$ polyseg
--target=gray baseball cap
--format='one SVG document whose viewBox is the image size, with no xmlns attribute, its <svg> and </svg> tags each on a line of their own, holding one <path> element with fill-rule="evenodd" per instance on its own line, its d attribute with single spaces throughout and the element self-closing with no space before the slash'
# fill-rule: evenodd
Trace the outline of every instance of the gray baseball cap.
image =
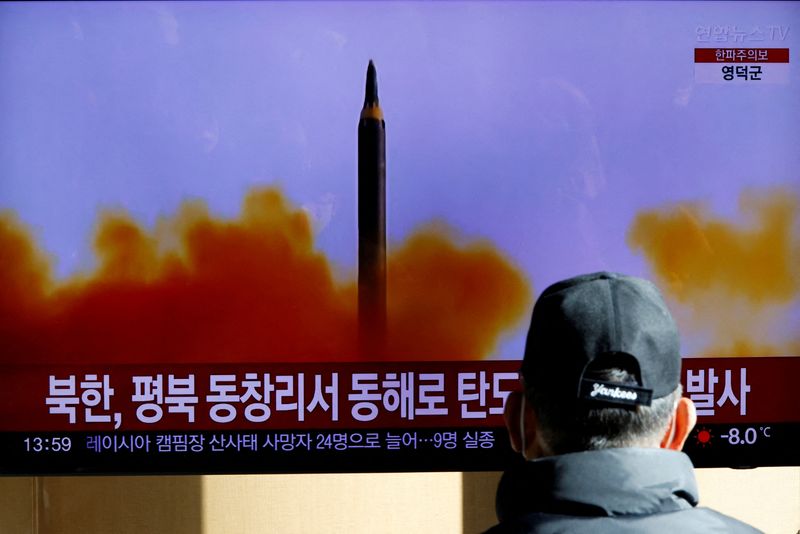
<svg viewBox="0 0 800 534">
<path fill-rule="evenodd" d="M 600 272 L 574 277 L 551 285 L 541 295 L 535 304 L 527 339 L 521 373 L 527 385 L 536 391 L 571 403 L 577 400 L 620 406 L 650 405 L 652 400 L 671 394 L 679 384 L 681 364 L 679 334 L 674 321 L 658 289 L 649 281 L 616 273 Z M 590 371 L 614 367 L 622 368 L 636 376 L 638 385 L 625 385 L 592 379 Z"/>
</svg>

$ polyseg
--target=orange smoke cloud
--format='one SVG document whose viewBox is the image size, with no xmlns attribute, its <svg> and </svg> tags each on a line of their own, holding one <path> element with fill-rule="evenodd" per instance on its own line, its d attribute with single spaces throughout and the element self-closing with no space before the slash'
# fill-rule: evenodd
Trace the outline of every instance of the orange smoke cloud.
<svg viewBox="0 0 800 534">
<path fill-rule="evenodd" d="M 800 197 L 792 190 L 775 190 L 767 192 L 748 191 L 740 197 L 740 211 L 745 222 L 740 224 L 714 217 L 700 204 L 680 204 L 668 209 L 643 212 L 636 216 L 628 235 L 629 246 L 643 252 L 661 286 L 673 302 L 678 320 L 683 330 L 700 336 L 708 347 L 697 355 L 746 356 L 800 354 L 800 328 L 792 322 L 788 308 L 797 306 L 800 293 L 800 231 L 798 227 Z"/>
<path fill-rule="evenodd" d="M 248 193 L 239 217 L 229 221 L 211 216 L 203 203 L 185 203 L 173 217 L 162 219 L 150 232 L 125 213 L 109 212 L 101 215 L 94 241 L 97 265 L 93 272 L 76 275 L 62 282 L 53 279 L 48 258 L 38 250 L 28 231 L 10 213 L 0 215 L 0 347 L 0 363 L 68 362 L 73 363 L 221 362 L 234 361 L 345 361 L 357 359 L 356 282 L 336 283 L 328 260 L 314 246 L 310 222 L 303 211 L 291 207 L 277 190 L 269 189 Z M 501 333 L 520 319 L 530 299 L 530 289 L 522 274 L 488 244 L 458 247 L 442 233 L 423 229 L 389 256 L 389 331 L 385 353 L 375 357 L 398 359 L 478 359 L 490 353 Z"/>
<path fill-rule="evenodd" d="M 516 324 L 525 313 L 531 297 L 531 290 L 522 275 L 488 243 L 476 243 L 463 248 L 454 244 L 447 231 L 430 226 L 410 237 L 407 242 L 391 255 L 388 262 L 388 339 L 387 356 L 392 359 L 403 359 L 409 356 L 427 359 L 475 359 L 492 351 L 497 340 L 497 334 Z"/>
</svg>

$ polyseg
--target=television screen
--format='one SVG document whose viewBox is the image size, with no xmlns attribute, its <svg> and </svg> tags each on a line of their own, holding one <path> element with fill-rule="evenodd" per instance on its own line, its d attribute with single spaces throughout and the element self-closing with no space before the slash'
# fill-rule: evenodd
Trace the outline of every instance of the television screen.
<svg viewBox="0 0 800 534">
<path fill-rule="evenodd" d="M 580 273 L 608 270 L 646 277 L 660 286 L 682 332 L 684 393 L 697 403 L 699 422 L 686 447 L 696 466 L 800 465 L 796 377 L 800 375 L 800 79 L 792 64 L 800 18 L 798 3 L 726 2 L 472 2 L 353 2 L 5 3 L 0 9 L 0 474 L 281 472 L 499 470 L 513 457 L 501 420 L 505 397 L 515 388 L 533 301 L 548 284 Z"/>
</svg>

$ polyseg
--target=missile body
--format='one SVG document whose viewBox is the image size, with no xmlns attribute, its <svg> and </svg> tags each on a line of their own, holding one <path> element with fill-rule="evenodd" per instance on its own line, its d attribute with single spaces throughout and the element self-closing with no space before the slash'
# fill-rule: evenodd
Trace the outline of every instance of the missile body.
<svg viewBox="0 0 800 534">
<path fill-rule="evenodd" d="M 367 73 L 365 100 L 361 113 L 358 128 L 358 298 L 359 344 L 360 356 L 371 357 L 379 355 L 385 343 L 386 327 L 386 265 L 385 190 L 386 163 L 385 156 L 385 124 L 382 111 L 378 102 L 376 69 L 370 60 Z"/>
</svg>

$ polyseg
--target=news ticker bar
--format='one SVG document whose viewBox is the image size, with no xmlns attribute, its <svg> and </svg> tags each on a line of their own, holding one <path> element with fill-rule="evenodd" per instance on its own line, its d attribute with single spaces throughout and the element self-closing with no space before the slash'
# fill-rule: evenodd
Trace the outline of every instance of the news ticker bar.
<svg viewBox="0 0 800 534">
<path fill-rule="evenodd" d="M 400 429 L 321 431 L 300 432 L 293 428 L 272 431 L 130 432 L 0 433 L 0 475 L 125 474 L 322 473 L 349 472 L 479 471 L 501 471 L 519 461 L 519 456 L 511 450 L 505 428 L 471 428 L 458 427 L 441 429 Z M 761 423 L 757 425 L 700 425 L 691 434 L 684 449 L 696 467 L 752 467 L 800 465 L 797 443 L 800 438 L 800 423 Z"/>
<path fill-rule="evenodd" d="M 281 429 L 272 431 L 122 432 L 0 433 L 0 475 L 112 474 L 166 474 L 299 473 L 451 471 L 480 471 L 501 469 L 515 458 L 504 428 L 459 428 L 407 430 L 399 429 L 320 431 L 299 431 L 295 429 Z"/>
</svg>

